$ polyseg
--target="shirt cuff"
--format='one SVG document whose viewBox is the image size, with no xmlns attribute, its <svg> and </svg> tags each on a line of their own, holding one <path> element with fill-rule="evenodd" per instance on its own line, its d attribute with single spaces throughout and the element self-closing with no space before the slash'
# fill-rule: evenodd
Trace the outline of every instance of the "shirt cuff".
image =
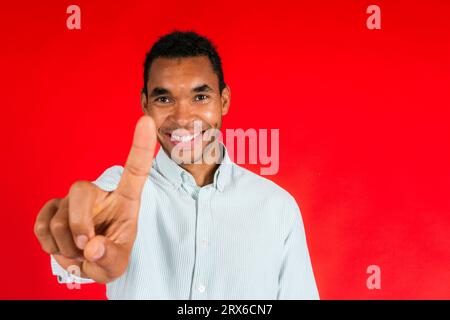
<svg viewBox="0 0 450 320">
<path fill-rule="evenodd" d="M 94 283 L 95 281 L 91 279 L 87 278 L 83 278 L 76 275 L 68 271 L 61 267 L 52 255 L 50 255 L 51 259 L 51 264 L 52 274 L 57 277 L 59 283 L 69 284 L 72 283 L 79 283 L 81 284 Z"/>
</svg>

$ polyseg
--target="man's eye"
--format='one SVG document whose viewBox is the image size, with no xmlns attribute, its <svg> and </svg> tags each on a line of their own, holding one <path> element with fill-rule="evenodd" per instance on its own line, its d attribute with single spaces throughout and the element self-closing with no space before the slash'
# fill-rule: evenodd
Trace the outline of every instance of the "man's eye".
<svg viewBox="0 0 450 320">
<path fill-rule="evenodd" d="M 204 95 L 199 94 L 201 95 L 196 95 L 195 100 L 198 101 L 203 101 L 208 99 L 208 96 Z"/>
<path fill-rule="evenodd" d="M 170 102 L 170 99 L 168 97 L 162 96 L 164 97 L 158 97 L 155 101 L 157 102 L 166 103 Z"/>
</svg>

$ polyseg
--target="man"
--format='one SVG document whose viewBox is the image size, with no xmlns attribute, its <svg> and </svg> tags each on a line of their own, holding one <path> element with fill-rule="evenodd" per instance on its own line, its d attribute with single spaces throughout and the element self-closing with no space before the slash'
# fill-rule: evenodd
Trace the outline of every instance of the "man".
<svg viewBox="0 0 450 320">
<path fill-rule="evenodd" d="M 73 184 L 65 198 L 48 201 L 38 215 L 35 226 L 35 233 L 44 251 L 51 255 L 53 273 L 63 282 L 73 281 L 107 283 L 107 298 L 114 299 L 319 299 L 311 264 L 299 208 L 291 195 L 270 181 L 234 164 L 228 156 L 226 149 L 211 132 L 219 130 L 230 105 L 230 88 L 225 84 L 220 57 L 212 43 L 207 39 L 193 32 L 181 32 L 177 31 L 160 38 L 147 54 L 144 66 L 144 85 L 141 97 L 142 108 L 145 114 L 138 120 L 131 149 L 124 167 L 116 166 L 109 168 L 95 182 L 79 181 Z M 156 140 L 162 145 L 156 157 L 152 162 Z M 73 270 L 80 270 L 80 277 L 72 276 Z M 195 130 L 196 124 L 200 124 L 201 130 Z"/>
</svg>

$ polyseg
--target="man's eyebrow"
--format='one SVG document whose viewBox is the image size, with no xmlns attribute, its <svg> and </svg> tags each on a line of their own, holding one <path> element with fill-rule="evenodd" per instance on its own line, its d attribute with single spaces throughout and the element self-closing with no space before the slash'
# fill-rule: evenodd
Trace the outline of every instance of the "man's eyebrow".
<svg viewBox="0 0 450 320">
<path fill-rule="evenodd" d="M 154 97 L 165 94 L 170 94 L 170 91 L 167 89 L 159 87 L 155 87 L 151 92 L 150 95 L 150 97 Z"/>
<path fill-rule="evenodd" d="M 209 86 L 206 84 L 204 84 L 193 88 L 192 91 L 193 92 L 210 92 L 214 90 Z"/>
</svg>

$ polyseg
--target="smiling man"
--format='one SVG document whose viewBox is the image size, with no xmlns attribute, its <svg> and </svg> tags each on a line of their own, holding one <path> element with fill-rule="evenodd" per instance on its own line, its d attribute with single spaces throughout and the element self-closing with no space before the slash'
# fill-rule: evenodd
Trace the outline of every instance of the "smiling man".
<svg viewBox="0 0 450 320">
<path fill-rule="evenodd" d="M 137 123 L 131 149 L 124 167 L 116 166 L 109 168 L 95 182 L 79 181 L 73 184 L 65 198 L 49 200 L 40 211 L 35 224 L 35 233 L 44 251 L 50 254 L 53 272 L 61 282 L 106 283 L 108 299 L 319 299 L 311 264 L 300 211 L 294 198 L 287 192 L 272 182 L 237 165 L 230 160 L 225 147 L 214 134 L 222 127 L 222 117 L 229 112 L 231 93 L 224 80 L 220 57 L 209 40 L 193 32 L 177 32 L 160 37 L 147 54 L 144 66 L 144 86 L 141 97 L 142 110 L 145 114 Z M 162 146 L 153 160 L 156 141 Z"/>
</svg>

